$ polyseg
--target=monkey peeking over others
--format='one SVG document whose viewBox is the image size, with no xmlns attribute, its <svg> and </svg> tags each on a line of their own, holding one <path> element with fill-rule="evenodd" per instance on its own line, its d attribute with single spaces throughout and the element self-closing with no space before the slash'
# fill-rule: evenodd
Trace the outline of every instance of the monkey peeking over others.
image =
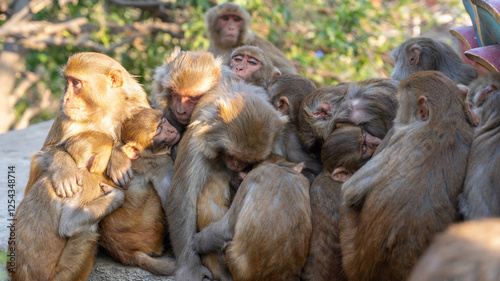
<svg viewBox="0 0 500 281">
<path fill-rule="evenodd" d="M 297 72 L 290 60 L 276 47 L 270 42 L 255 34 L 249 29 L 251 21 L 250 14 L 241 7 L 235 3 L 227 2 L 211 8 L 205 13 L 205 21 L 207 33 L 210 43 L 208 51 L 212 53 L 216 56 L 220 56 L 224 58 L 225 65 L 229 62 L 231 53 L 234 48 L 245 45 L 257 46 L 266 54 L 282 74 L 291 73 L 296 74 Z"/>
<path fill-rule="evenodd" d="M 264 87 L 262 88 L 267 89 L 268 85 L 272 80 L 277 78 L 281 73 L 274 65 L 272 61 L 264 53 L 259 47 L 253 46 L 242 46 L 234 49 L 231 54 L 229 65 L 236 74 L 247 82 L 254 85 Z"/>
<path fill-rule="evenodd" d="M 134 118 L 124 123 L 122 130 L 122 140 L 125 144 L 121 148 L 132 161 L 134 176 L 124 191 L 125 199 L 123 206 L 103 219 L 100 224 L 100 231 L 101 235 L 100 244 L 108 254 L 116 260 L 126 265 L 138 266 L 157 275 L 173 275 L 175 268 L 175 261 L 169 262 L 153 258 L 162 254 L 164 238 L 167 234 L 166 219 L 162 204 L 165 200 L 173 173 L 173 162 L 170 156 L 171 147 L 179 141 L 180 136 L 176 129 L 171 126 L 161 111 L 147 108 L 137 113 Z"/>
</svg>

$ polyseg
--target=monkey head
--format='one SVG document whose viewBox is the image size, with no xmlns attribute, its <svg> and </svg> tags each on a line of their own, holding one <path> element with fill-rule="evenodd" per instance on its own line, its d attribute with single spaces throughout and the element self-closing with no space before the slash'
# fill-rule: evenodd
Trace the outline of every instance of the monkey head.
<svg viewBox="0 0 500 281">
<path fill-rule="evenodd" d="M 115 124 L 120 123 L 134 114 L 133 109 L 136 109 L 138 105 L 148 106 L 146 94 L 142 88 L 126 70 L 118 62 L 106 55 L 97 53 L 87 52 L 82 53 L 78 53 L 70 57 L 66 65 L 62 70 L 62 75 L 66 81 L 65 91 L 60 104 L 62 113 L 70 119 L 77 122 L 105 122 Z"/>
<path fill-rule="evenodd" d="M 222 78 L 222 73 L 221 66 L 223 61 L 219 58 L 215 59 L 212 54 L 207 52 L 198 54 L 187 51 L 183 52 L 177 47 L 166 62 L 162 66 L 157 68 L 154 76 L 153 89 L 153 94 L 157 107 L 163 110 L 164 114 L 172 120 L 176 121 L 184 126 L 189 124 L 193 110 L 202 96 L 213 90 Z"/>
<path fill-rule="evenodd" d="M 466 103 L 472 119 L 473 123 L 477 126 L 481 118 L 484 100 L 485 100 L 487 96 L 494 92 L 499 91 L 500 87 L 500 73 L 490 73 L 479 77 L 476 79 L 468 86 L 468 90 L 466 98 Z"/>
<path fill-rule="evenodd" d="M 266 88 L 269 82 L 277 77 L 282 73 L 278 70 L 268 56 L 266 56 L 260 47 L 253 46 L 242 46 L 233 50 L 230 56 L 230 60 L 229 65 L 236 74 L 247 82 L 259 86 Z"/>
<path fill-rule="evenodd" d="M 122 129 L 122 141 L 126 144 L 122 146 L 122 151 L 131 159 L 135 159 L 147 153 L 148 154 L 159 155 L 170 154 L 172 146 L 173 146 L 179 141 L 180 137 L 178 132 L 167 120 L 163 115 L 162 110 L 155 110 L 150 108 L 146 108 L 141 111 L 125 122 Z"/>
<path fill-rule="evenodd" d="M 247 41 L 248 31 L 251 19 L 249 13 L 237 4 L 227 2 L 211 8 L 205 13 L 205 21 L 210 42 L 216 45 L 227 48 L 229 46 L 232 48 L 242 45 Z"/>
<path fill-rule="evenodd" d="M 267 100 L 267 95 L 263 89 L 243 82 L 228 84 L 221 92 L 208 95 L 200 102 L 200 106 L 196 108 L 193 114 L 193 128 L 197 128 L 193 141 L 199 142 L 197 146 L 208 159 L 222 158 L 220 162 L 225 163 L 227 168 L 234 171 L 240 171 L 249 164 L 259 162 L 268 157 L 272 150 L 276 139 L 284 127 L 288 119 L 273 108 Z"/>
</svg>

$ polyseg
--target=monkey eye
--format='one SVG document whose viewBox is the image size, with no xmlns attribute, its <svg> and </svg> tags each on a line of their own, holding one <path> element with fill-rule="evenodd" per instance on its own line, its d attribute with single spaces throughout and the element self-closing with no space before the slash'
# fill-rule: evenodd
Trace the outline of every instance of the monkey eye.
<svg viewBox="0 0 500 281">
<path fill-rule="evenodd" d="M 238 16 L 233 16 L 233 20 L 236 22 L 238 22 L 242 20 L 242 18 Z"/>
<path fill-rule="evenodd" d="M 243 56 L 241 55 L 234 55 L 232 59 L 237 62 L 241 62 L 243 60 Z"/>
<path fill-rule="evenodd" d="M 158 126 L 155 133 L 155 136 L 160 134 L 162 130 L 162 127 L 160 126 Z"/>
<path fill-rule="evenodd" d="M 224 15 L 220 17 L 223 21 L 228 21 L 230 17 L 228 15 Z"/>
<path fill-rule="evenodd" d="M 168 120 L 164 117 L 161 118 L 161 123 L 164 123 Z"/>
<path fill-rule="evenodd" d="M 261 63 L 258 59 L 251 57 L 250 56 L 248 60 L 249 64 L 256 66 L 254 65 L 259 65 Z"/>
</svg>

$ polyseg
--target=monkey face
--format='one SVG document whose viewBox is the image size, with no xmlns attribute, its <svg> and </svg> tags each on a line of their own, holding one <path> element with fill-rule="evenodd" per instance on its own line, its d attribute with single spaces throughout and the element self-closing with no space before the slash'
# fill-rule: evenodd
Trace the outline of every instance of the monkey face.
<svg viewBox="0 0 500 281">
<path fill-rule="evenodd" d="M 224 44 L 232 44 L 236 43 L 239 36 L 240 30 L 244 20 L 240 16 L 231 14 L 224 14 L 218 18 L 218 22 L 220 29 L 220 37 Z"/>
<path fill-rule="evenodd" d="M 233 171 L 240 172 L 238 171 L 242 171 L 250 164 L 237 158 L 231 155 L 225 154 L 223 156 L 224 163 L 226 164 L 227 168 Z"/>
<path fill-rule="evenodd" d="M 153 153 L 157 153 L 161 150 L 167 148 L 168 152 L 170 152 L 170 148 L 178 142 L 180 138 L 180 134 L 178 132 L 168 121 L 164 116 L 159 123 L 154 136 L 152 140 L 153 142 Z"/>
<path fill-rule="evenodd" d="M 175 116 L 180 123 L 184 125 L 188 125 L 190 121 L 191 116 L 197 103 L 201 97 L 201 95 L 195 96 L 182 96 L 174 92 L 172 94 L 172 106 L 173 112 Z"/>
<path fill-rule="evenodd" d="M 88 114 L 87 110 L 87 102 L 81 97 L 85 96 L 84 91 L 84 82 L 74 77 L 66 76 L 66 90 L 64 94 L 63 101 L 63 107 L 65 115 L 71 119 L 75 121 L 81 121 L 85 120 Z"/>
<path fill-rule="evenodd" d="M 262 60 L 250 54 L 250 53 L 245 52 L 243 53 L 237 53 L 232 56 L 231 61 L 231 67 L 234 72 L 240 77 L 246 80 L 255 72 L 259 70 L 263 65 Z"/>
</svg>

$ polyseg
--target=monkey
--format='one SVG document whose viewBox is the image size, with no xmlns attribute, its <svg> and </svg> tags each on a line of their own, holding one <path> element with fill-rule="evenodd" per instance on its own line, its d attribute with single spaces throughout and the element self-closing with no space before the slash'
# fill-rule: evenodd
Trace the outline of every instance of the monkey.
<svg viewBox="0 0 500 281">
<path fill-rule="evenodd" d="M 243 171 L 249 164 L 260 162 L 268 157 L 276 140 L 287 122 L 287 117 L 282 115 L 272 107 L 264 89 L 241 82 L 226 85 L 213 93 L 204 96 L 194 110 L 191 123 L 180 142 L 178 156 L 174 164 L 175 171 L 167 198 L 166 211 L 170 237 L 177 263 L 175 280 L 200 280 L 205 276 L 213 276 L 201 263 L 200 257 L 195 253 L 190 244 L 195 232 L 222 218 L 229 208 L 229 182 L 233 172 Z M 217 264 L 217 253 L 204 257 L 204 263 L 212 272 L 215 278 L 229 279 L 231 276 L 223 275 L 226 271 Z"/>
<path fill-rule="evenodd" d="M 419 260 L 408 280 L 411 281 L 434 281 L 449 280 L 472 281 L 492 281 L 500 279 L 500 273 L 498 269 L 500 266 L 500 245 L 498 242 L 500 235 L 500 220 L 497 218 L 491 218 L 458 223 L 450 226 L 447 230 L 442 233 L 438 234 L 424 254 Z"/>
<path fill-rule="evenodd" d="M 489 76 L 497 78 L 493 81 L 484 76 L 480 78 L 483 82 L 489 82 L 478 88 L 474 90 L 474 110 L 480 114 L 479 121 L 474 133 L 474 138 L 468 159 L 467 172 L 465 180 L 463 193 L 459 196 L 459 209 L 465 220 L 470 220 L 488 217 L 496 217 L 500 216 L 499 198 L 500 192 L 500 178 L 498 174 L 497 168 L 500 163 L 500 154 L 496 149 L 496 144 L 500 139 L 500 112 L 499 108 L 500 98 L 500 92 L 498 85 L 500 76 L 497 74 Z M 473 82 L 471 86 L 477 83 Z"/>
<path fill-rule="evenodd" d="M 146 108 L 138 113 L 130 120 L 124 123 L 121 137 L 124 144 L 121 149 L 132 161 L 134 176 L 124 191 L 125 201 L 122 207 L 104 218 L 100 223 L 100 244 L 111 257 L 125 265 L 138 266 L 157 275 L 174 275 L 175 263 L 155 259 L 150 256 L 160 256 L 163 252 L 163 242 L 166 234 L 165 217 L 160 198 L 155 189 L 155 185 L 164 184 L 166 174 L 173 177 L 173 162 L 170 156 L 171 147 L 178 141 L 180 137 L 177 131 L 163 116 L 162 111 Z M 167 194 L 159 194 L 164 197 Z"/>
<path fill-rule="evenodd" d="M 318 154 L 324 141 L 339 123 L 349 123 L 361 126 L 372 135 L 378 138 L 382 139 L 392 128 L 397 109 L 397 104 L 396 93 L 398 88 L 399 82 L 392 79 L 374 78 L 355 82 L 338 84 L 333 86 L 328 86 L 320 88 L 308 94 L 301 103 L 298 121 L 299 126 L 298 129 L 299 137 L 304 145 Z"/>
<path fill-rule="evenodd" d="M 211 53 L 207 52 L 199 54 L 187 51 L 181 51 L 179 47 L 176 47 L 167 60 L 161 66 L 156 68 L 153 80 L 152 94 L 153 98 L 153 107 L 162 110 L 168 120 L 177 130 L 182 137 L 187 126 L 190 122 L 191 116 L 196 105 L 203 96 L 215 90 L 224 75 L 230 75 L 228 71 L 222 71 L 222 58 L 215 58 Z"/>
<path fill-rule="evenodd" d="M 51 171 L 45 171 L 25 195 L 14 216 L 16 223 L 16 244 L 10 251 L 16 258 L 16 263 L 13 267 L 7 263 L 7 269 L 12 280 L 86 280 L 91 271 L 97 250 L 99 235 L 97 231 L 99 221 L 105 216 L 111 213 L 122 205 L 124 201 L 124 193 L 119 189 L 114 187 L 112 181 L 106 176 L 105 172 L 112 149 L 114 140 L 106 133 L 94 131 L 83 131 L 66 140 L 65 149 L 80 170 L 82 187 L 76 194 L 69 198 L 61 198 L 55 192 L 50 176 Z"/>
<path fill-rule="evenodd" d="M 484 101 L 486 96 L 491 92 L 500 89 L 500 73 L 490 73 L 479 77 L 472 82 L 468 87 L 468 92 L 466 96 L 466 102 L 472 119 L 475 126 L 478 126 L 481 117 L 482 111 L 482 105 Z"/>
<path fill-rule="evenodd" d="M 225 64 L 229 63 L 231 51 L 235 48 L 245 45 L 256 46 L 262 49 L 265 54 L 270 58 L 273 63 L 279 70 L 283 74 L 291 73 L 296 75 L 297 71 L 291 61 L 276 47 L 270 42 L 254 33 L 249 29 L 251 22 L 250 14 L 240 6 L 234 3 L 227 2 L 211 8 L 205 13 L 205 21 L 208 37 L 210 44 L 208 51 L 212 53 L 216 56 L 223 56 Z"/>
<path fill-rule="evenodd" d="M 267 89 L 269 82 L 281 75 L 280 71 L 276 68 L 272 62 L 259 47 L 253 46 L 245 46 L 236 47 L 231 53 L 229 65 L 236 74 L 247 82 Z"/>
<path fill-rule="evenodd" d="M 423 37 L 416 37 L 409 39 L 396 48 L 391 53 L 391 58 L 395 61 L 393 70 L 391 74 L 392 78 L 401 81 L 418 71 L 429 70 L 434 70 L 442 72 L 456 83 L 465 85 L 469 84 L 478 77 L 478 73 L 474 67 L 466 64 L 450 45 L 435 39 Z"/>
<path fill-rule="evenodd" d="M 275 145 L 273 152 L 286 158 L 288 161 L 296 163 L 304 162 L 304 167 L 301 172 L 308 178 L 311 184 L 317 175 L 321 172 L 322 168 L 319 159 L 308 153 L 298 137 L 297 129 L 299 107 L 302 100 L 308 93 L 316 89 L 316 86 L 309 79 L 297 74 L 286 74 L 278 77 L 269 84 L 268 93 L 272 105 L 284 115 L 288 116 L 289 120 L 282 135 L 283 136 Z"/>
<path fill-rule="evenodd" d="M 348 124 L 339 124 L 337 128 L 330 134 L 323 145 L 321 153 L 321 161 L 324 169 L 315 179 L 310 188 L 312 230 L 307 259 L 302 272 L 301 280 L 347 280 L 342 267 L 342 256 L 339 236 L 340 230 L 340 209 L 342 201 L 341 190 L 342 184 L 347 180 L 370 159 L 381 140 L 367 133 L 359 126 Z"/>
<path fill-rule="evenodd" d="M 444 230 L 449 225 L 459 219 L 457 199 L 462 190 L 466 172 L 467 158 L 473 138 L 473 127 L 468 123 L 464 107 L 463 94 L 453 81 L 442 73 L 437 71 L 419 71 L 401 82 L 397 93 L 398 108 L 391 135 L 384 149 L 377 153 L 348 180 L 342 185 L 341 228 L 340 238 L 343 257 L 343 266 L 349 280 L 407 280 L 411 270 L 436 233 Z"/>
<path fill-rule="evenodd" d="M 250 171 L 243 181 L 235 196 L 234 201 L 226 214 L 218 221 L 210 225 L 197 233 L 192 241 L 192 246 L 198 253 L 203 254 L 211 252 L 225 252 L 228 266 L 234 280 L 299 280 L 301 270 L 306 258 L 311 230 L 311 213 L 309 201 L 309 181 L 300 172 L 304 163 L 295 164 L 287 161 L 281 157 L 273 156 L 274 161 L 265 161 Z"/>
<path fill-rule="evenodd" d="M 66 81 L 65 92 L 61 99 L 55 120 L 48 134 L 40 153 L 34 154 L 30 169 L 30 176 L 25 190 L 26 194 L 42 175 L 46 175 L 45 171 L 49 171 L 48 176 L 52 183 L 57 195 L 63 198 L 70 197 L 78 191 L 82 183 L 82 177 L 73 160 L 64 149 L 65 141 L 75 135 L 85 131 L 101 132 L 111 137 L 115 143 L 107 169 L 107 173 L 115 183 L 124 186 L 132 177 L 130 160 L 119 149 L 121 124 L 139 110 L 149 105 L 145 92 L 142 87 L 118 62 L 106 55 L 92 52 L 85 52 L 72 55 L 62 70 L 62 75 Z"/>
</svg>

